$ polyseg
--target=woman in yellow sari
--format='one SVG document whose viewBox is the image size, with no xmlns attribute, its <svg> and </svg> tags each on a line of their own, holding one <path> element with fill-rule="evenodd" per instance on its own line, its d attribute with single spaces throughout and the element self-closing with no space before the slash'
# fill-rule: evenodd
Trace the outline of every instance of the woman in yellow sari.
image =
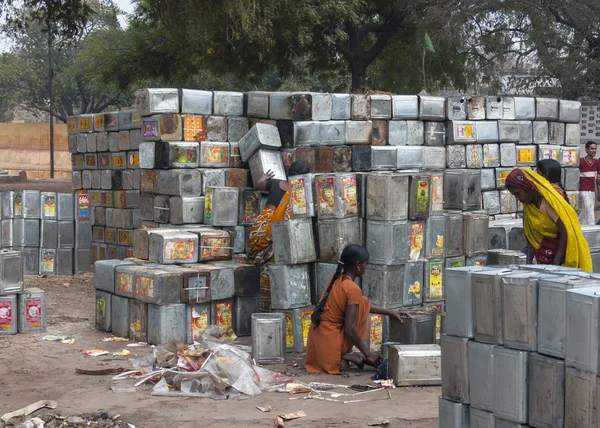
<svg viewBox="0 0 600 428">
<path fill-rule="evenodd" d="M 583 236 L 576 212 L 569 204 L 552 186 L 545 178 L 533 171 L 526 169 L 516 168 L 506 178 L 506 187 L 524 206 L 524 233 L 538 263 L 543 264 L 563 265 L 582 269 L 587 272 L 592 272 L 592 262 L 588 244 Z"/>
</svg>

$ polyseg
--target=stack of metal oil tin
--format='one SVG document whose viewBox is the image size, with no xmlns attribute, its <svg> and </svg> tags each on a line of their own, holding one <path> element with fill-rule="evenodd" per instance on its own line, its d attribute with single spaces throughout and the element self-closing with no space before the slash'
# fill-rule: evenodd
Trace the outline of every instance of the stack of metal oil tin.
<svg viewBox="0 0 600 428">
<path fill-rule="evenodd" d="M 598 335 L 600 323 L 600 277 L 560 266 L 529 265 L 507 267 L 493 266 L 450 269 L 446 272 L 446 304 L 445 333 L 441 338 L 442 356 L 442 395 L 439 402 L 440 428 L 467 427 L 485 428 L 496 427 L 595 427 L 598 416 Z"/>
<path fill-rule="evenodd" d="M 133 109 L 119 112 L 81 115 L 68 118 L 68 147 L 72 157 L 72 180 L 75 193 L 86 195 L 89 201 L 89 220 L 92 224 L 93 243 L 89 244 L 93 261 L 109 259 L 122 259 L 131 256 L 133 230 L 141 225 L 139 212 L 140 200 L 139 147 L 141 139 L 140 117 Z"/>
<path fill-rule="evenodd" d="M 448 133 L 447 144 L 447 165 L 444 204 L 447 209 L 474 209 L 479 205 L 478 194 L 482 192 L 482 207 L 496 219 L 514 219 L 522 209 L 515 198 L 505 189 L 505 178 L 514 167 L 534 167 L 538 161 L 544 159 L 555 159 L 562 165 L 562 184 L 567 191 L 572 205 L 578 206 L 580 129 L 581 103 L 574 101 L 527 97 L 448 97 L 447 102 Z"/>
<path fill-rule="evenodd" d="M 64 275 L 89 272 L 92 263 L 91 256 L 91 223 L 89 217 L 89 200 L 86 195 L 76 195 L 69 193 L 42 192 L 35 190 L 3 192 L 0 196 L 2 205 L 1 216 L 2 232 L 0 242 L 2 248 L 21 251 L 25 274 Z"/>
<path fill-rule="evenodd" d="M 0 336 L 21 333 L 31 333 L 42 332 L 46 330 L 46 301 L 44 291 L 36 288 L 24 288 L 22 252 L 10 250 L 0 250 Z"/>
</svg>

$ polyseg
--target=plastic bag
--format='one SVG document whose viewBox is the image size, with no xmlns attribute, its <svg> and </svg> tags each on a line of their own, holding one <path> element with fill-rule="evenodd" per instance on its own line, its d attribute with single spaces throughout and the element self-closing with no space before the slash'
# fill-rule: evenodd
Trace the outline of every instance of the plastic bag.
<svg viewBox="0 0 600 428">
<path fill-rule="evenodd" d="M 212 356 L 205 362 L 204 369 L 241 393 L 252 396 L 258 395 L 262 392 L 259 386 L 260 380 L 252 365 L 242 356 L 240 351 L 233 348 L 227 345 L 224 345 L 213 351 Z"/>
</svg>

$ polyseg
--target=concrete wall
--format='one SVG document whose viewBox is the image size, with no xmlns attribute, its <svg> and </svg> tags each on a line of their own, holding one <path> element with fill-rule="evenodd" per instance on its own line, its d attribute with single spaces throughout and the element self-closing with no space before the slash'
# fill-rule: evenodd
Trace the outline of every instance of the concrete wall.
<svg viewBox="0 0 600 428">
<path fill-rule="evenodd" d="M 30 178 L 49 178 L 49 124 L 20 123 L 0 123 L 0 168 L 15 174 L 24 169 Z M 71 178 L 71 158 L 68 152 L 67 129 L 66 124 L 55 124 L 55 150 L 54 154 L 55 160 L 55 178 Z"/>
</svg>

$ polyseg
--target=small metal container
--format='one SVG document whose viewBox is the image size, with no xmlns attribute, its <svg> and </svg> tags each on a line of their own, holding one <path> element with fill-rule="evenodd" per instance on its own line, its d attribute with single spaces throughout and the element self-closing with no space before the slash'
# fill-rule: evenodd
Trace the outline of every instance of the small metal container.
<svg viewBox="0 0 600 428">
<path fill-rule="evenodd" d="M 280 264 L 297 264 L 310 263 L 316 261 L 316 253 L 314 245 L 312 220 L 308 219 L 298 219 L 272 223 L 273 247 L 275 263 Z"/>
<path fill-rule="evenodd" d="M 467 98 L 463 96 L 453 96 L 446 98 L 446 119 L 450 121 L 456 121 L 467 120 Z"/>
<path fill-rule="evenodd" d="M 174 342 L 184 343 L 185 339 L 185 326 L 186 304 L 180 304 L 158 305 L 148 304 L 148 323 L 147 327 L 148 343 L 156 345 Z"/>
<path fill-rule="evenodd" d="M 545 428 L 560 427 L 564 426 L 565 380 L 565 365 L 564 361 L 532 353 L 530 357 L 529 377 L 528 417 L 530 425 Z"/>
<path fill-rule="evenodd" d="M 499 138 L 500 142 L 519 142 L 519 122 L 514 121 L 510 120 L 498 120 Z"/>
<path fill-rule="evenodd" d="M 513 121 L 518 127 L 519 135 L 518 144 L 533 144 L 533 121 Z"/>
<path fill-rule="evenodd" d="M 391 221 L 398 220 L 406 220 L 408 213 L 408 183 L 409 179 L 406 175 L 398 174 L 367 174 L 367 181 L 366 204 L 366 219 L 373 220 Z"/>
<path fill-rule="evenodd" d="M 55 220 L 42 220 L 40 230 L 40 246 L 47 248 L 58 248 L 58 222 Z"/>
<path fill-rule="evenodd" d="M 414 95 L 397 95 L 392 97 L 392 116 L 394 120 L 413 120 L 418 119 L 419 115 L 419 100 L 418 96 Z"/>
<path fill-rule="evenodd" d="M 446 139 L 446 133 L 445 124 L 442 122 L 424 122 L 424 146 L 435 146 L 440 147 L 445 145 Z"/>
<path fill-rule="evenodd" d="M 346 120 L 350 119 L 351 115 L 351 94 L 331 94 L 332 101 L 331 118 L 333 120 Z"/>
<path fill-rule="evenodd" d="M 255 153 L 249 161 L 249 165 L 253 183 L 258 183 L 263 174 L 270 170 L 274 173 L 273 179 L 280 180 L 287 180 L 281 157 L 278 152 L 265 150 L 260 150 L 256 153 Z"/>
<path fill-rule="evenodd" d="M 272 313 L 265 313 L 259 314 L 252 314 L 252 354 L 254 361 L 258 364 L 281 363 L 285 362 L 286 344 L 286 322 L 284 314 Z"/>
<path fill-rule="evenodd" d="M 281 141 L 278 130 L 276 126 L 261 123 L 257 123 L 239 141 L 240 154 L 243 162 L 248 162 L 252 156 L 260 150 L 276 150 L 281 147 Z"/>
<path fill-rule="evenodd" d="M 129 320 L 130 316 L 129 312 L 130 308 L 129 299 L 125 297 L 115 296 L 117 295 L 111 295 L 111 310 L 112 332 L 113 336 L 127 338 L 129 335 Z"/>
<path fill-rule="evenodd" d="M 442 396 L 448 400 L 466 404 L 470 403 L 469 388 L 469 377 L 467 347 L 469 340 L 466 338 L 457 337 L 441 334 L 441 356 L 442 388 Z"/>
<path fill-rule="evenodd" d="M 73 274 L 80 274 L 90 272 L 92 264 L 92 257 L 91 248 L 74 248 L 74 267 Z"/>
<path fill-rule="evenodd" d="M 134 299 L 129 299 L 129 340 L 137 342 L 147 342 L 148 338 L 147 334 L 148 318 L 148 304 Z"/>
<path fill-rule="evenodd" d="M 390 171 L 396 169 L 397 161 L 396 154 L 397 156 L 397 151 L 395 147 L 391 146 L 373 146 L 371 149 L 371 169 L 374 171 Z"/>
<path fill-rule="evenodd" d="M 345 121 L 341 120 L 335 121 L 329 121 L 319 122 L 319 141 L 321 145 L 341 145 L 345 143 Z"/>
<path fill-rule="evenodd" d="M 351 117 L 352 121 L 357 121 L 369 119 L 371 110 L 370 103 L 370 96 L 363 94 L 351 94 Z"/>
<path fill-rule="evenodd" d="M 422 121 L 400 120 L 398 121 L 393 121 L 389 122 L 389 144 L 399 146 L 420 146 L 424 144 L 425 136 L 424 129 L 424 125 Z"/>
<path fill-rule="evenodd" d="M 567 364 L 565 371 L 565 414 L 564 427 L 596 427 L 598 392 L 598 377 L 591 373 L 573 368 Z"/>
<path fill-rule="evenodd" d="M 519 144 L 516 148 L 517 154 L 517 161 L 516 166 L 534 166 L 537 162 L 538 157 L 537 156 L 537 146 L 533 145 L 525 145 L 521 146 Z"/>
<path fill-rule="evenodd" d="M 481 174 L 480 170 L 471 169 L 473 170 L 446 170 L 444 174 L 444 208 L 450 210 L 454 209 L 459 210 L 475 210 L 480 209 L 481 201 L 480 202 L 481 186 Z"/>
<path fill-rule="evenodd" d="M 433 259 L 429 259 L 424 262 L 423 302 L 433 302 L 443 300 L 445 295 L 444 290 L 443 271 L 444 273 L 444 261 L 440 259 L 435 260 Z"/>
<path fill-rule="evenodd" d="M 310 304 L 310 281 L 308 271 L 308 265 L 269 265 L 269 273 L 271 288 L 271 304 L 274 309 L 291 309 L 306 306 Z"/>
<path fill-rule="evenodd" d="M 307 174 L 305 175 L 301 175 L 289 177 L 290 195 L 290 205 L 292 212 L 294 218 L 299 218 L 312 217 L 315 215 L 313 194 L 313 174 Z"/>
<path fill-rule="evenodd" d="M 199 196 L 202 182 L 201 174 L 199 170 L 189 170 L 185 169 L 179 170 L 175 169 L 173 170 L 164 170 L 158 171 L 157 191 L 153 193 L 172 196 Z"/>
<path fill-rule="evenodd" d="M 436 311 L 423 308 L 417 309 L 403 309 L 407 316 L 402 324 L 394 318 L 390 318 L 389 341 L 408 345 L 421 344 L 432 344 L 436 342 Z"/>
<path fill-rule="evenodd" d="M 535 98 L 531 97 L 514 97 L 515 109 L 515 120 L 532 120 L 536 119 L 536 105 Z"/>
<path fill-rule="evenodd" d="M 391 345 L 388 350 L 389 356 L 388 377 L 393 380 L 396 386 L 428 386 L 441 384 L 441 372 L 440 368 L 441 352 L 439 345 Z"/>
<path fill-rule="evenodd" d="M 317 221 L 319 250 L 318 255 L 319 261 L 336 263 L 339 259 L 341 252 L 346 245 L 351 244 L 363 245 L 363 240 L 360 233 L 359 221 L 355 218 L 349 218 L 345 219 L 326 219 Z"/>
<path fill-rule="evenodd" d="M 489 229 L 489 217 L 483 214 L 465 213 L 463 217 L 464 221 L 463 229 L 464 233 L 463 243 L 465 254 L 470 257 L 474 255 L 486 253 L 488 248 Z"/>
<path fill-rule="evenodd" d="M 378 94 L 369 95 L 370 105 L 370 119 L 391 119 L 392 115 L 392 103 L 390 95 Z"/>
<path fill-rule="evenodd" d="M 96 309 L 95 316 L 95 329 L 106 332 L 111 332 L 112 328 L 112 303 L 111 294 L 101 291 L 96 290 L 96 294 L 95 305 Z"/>
<path fill-rule="evenodd" d="M 228 117 L 228 142 L 238 142 L 249 130 L 249 122 L 247 118 L 243 117 Z"/>
<path fill-rule="evenodd" d="M 560 154 L 560 146 L 554 145 L 544 145 L 538 147 L 538 160 L 546 159 L 550 159 L 558 161 Z"/>
<path fill-rule="evenodd" d="M 500 145 L 496 144 L 483 144 L 483 167 L 488 168 L 500 167 Z"/>
<path fill-rule="evenodd" d="M 498 191 L 490 191 L 482 193 L 483 209 L 490 215 L 500 214 L 500 197 Z"/>
<path fill-rule="evenodd" d="M 406 221 L 377 221 L 367 220 L 366 246 L 370 254 L 370 262 L 375 265 L 398 265 L 406 262 L 410 260 L 415 261 L 419 260 L 423 252 L 424 242 L 424 236 L 420 234 L 415 233 L 410 242 L 406 242 L 406 237 L 411 236 L 411 229 L 420 230 L 418 227 L 412 228 L 412 224 Z M 327 261 L 336 262 L 337 259 L 322 260 L 321 256 L 320 261 Z M 323 242 L 324 237 L 320 236 L 320 242 Z M 417 226 L 422 225 L 420 222 Z"/>
<path fill-rule="evenodd" d="M 503 101 L 502 97 L 498 96 L 487 96 L 486 99 L 486 117 L 488 121 L 495 120 L 499 120 L 503 118 Z"/>
<path fill-rule="evenodd" d="M 492 374 L 494 365 L 493 356 L 494 345 L 490 345 L 473 341 L 467 342 L 467 355 L 469 379 L 470 404 L 474 410 L 475 408 L 491 412 L 494 410 L 494 387 Z"/>
<path fill-rule="evenodd" d="M 446 164 L 448 168 L 456 169 L 461 168 L 466 168 L 466 150 L 464 145 L 448 145 L 446 148 Z"/>
<path fill-rule="evenodd" d="M 486 117 L 486 105 L 485 101 L 486 101 L 485 97 L 477 96 L 472 97 L 468 98 L 467 111 L 467 115 L 469 120 L 484 120 Z"/>
<path fill-rule="evenodd" d="M 513 422 L 522 423 L 526 423 L 528 418 L 528 397 L 529 365 L 529 352 L 513 350 L 500 347 L 494 347 L 493 352 L 493 359 L 492 382 L 494 390 L 494 415 Z"/>
<path fill-rule="evenodd" d="M 397 280 L 403 276 L 404 272 L 404 265 L 377 265 L 373 264 L 367 268 L 366 272 L 362 279 L 362 286 L 364 295 L 374 304 L 386 308 L 396 308 L 402 306 L 404 299 L 404 290 L 398 286 Z"/>
<path fill-rule="evenodd" d="M 260 312 L 260 296 L 252 296 L 246 297 L 236 296 L 234 305 L 235 309 L 234 324 L 233 328 L 237 336 L 251 336 L 251 318 L 252 314 Z"/>
<path fill-rule="evenodd" d="M 210 324 L 211 318 L 211 303 L 201 303 L 199 304 L 191 304 L 187 305 L 185 318 L 186 336 L 186 343 L 192 343 L 201 341 L 202 334 Z"/>
<path fill-rule="evenodd" d="M 56 275 L 73 275 L 74 260 L 73 249 L 69 248 L 64 249 L 58 248 L 56 251 Z"/>
<path fill-rule="evenodd" d="M 17 295 L 8 295 L 6 296 L 0 296 L 0 336 L 7 335 L 17 334 L 18 329 L 17 314 L 18 316 L 17 299 Z"/>
<path fill-rule="evenodd" d="M 18 314 L 17 318 L 18 322 L 18 333 L 34 333 L 46 331 L 46 296 L 43 290 L 36 288 L 27 288 L 18 294 Z"/>
<path fill-rule="evenodd" d="M 200 153 L 198 163 L 200 167 L 209 168 L 228 168 L 230 163 L 229 156 L 230 148 L 229 143 L 223 142 L 202 142 L 200 146 Z"/>
<path fill-rule="evenodd" d="M 203 196 L 191 197 L 183 197 L 175 196 L 170 198 L 169 203 L 169 222 L 172 224 L 186 224 L 203 223 L 204 219 L 204 205 L 205 199 Z"/>
<path fill-rule="evenodd" d="M 223 187 L 210 187 L 206 189 L 204 205 L 204 223 L 208 225 L 219 226 L 235 226 L 238 222 L 238 210 L 231 207 L 237 208 L 239 204 L 239 191 L 237 188 Z"/>
<path fill-rule="evenodd" d="M 397 146 L 397 162 L 396 167 L 398 170 L 415 169 L 420 169 L 422 166 L 423 151 L 423 147 L 419 146 Z"/>
<path fill-rule="evenodd" d="M 292 120 L 304 121 L 308 121 L 312 120 L 316 121 L 323 120 L 331 120 L 332 100 L 331 95 L 326 93 L 294 93 L 291 97 L 291 116 Z"/>
<path fill-rule="evenodd" d="M 292 104 L 291 99 L 292 93 L 288 92 L 278 92 L 274 93 L 269 93 L 269 115 L 270 119 L 281 120 L 292 120 Z"/>
<path fill-rule="evenodd" d="M 558 99 L 546 98 L 536 98 L 536 119 L 541 120 L 556 121 L 558 118 L 559 103 Z"/>
<path fill-rule="evenodd" d="M 581 124 L 566 124 L 565 129 L 565 145 L 570 146 L 575 146 L 579 147 L 581 138 Z"/>
<path fill-rule="evenodd" d="M 560 152 L 559 157 L 559 161 L 562 167 L 577 167 L 579 164 L 579 147 L 575 148 L 574 147 L 562 146 Z"/>
<path fill-rule="evenodd" d="M 142 301 L 149 303 L 162 305 L 180 302 L 180 298 L 182 287 L 182 276 L 176 273 L 166 271 L 155 268 L 138 267 L 134 272 L 135 290 L 135 298 Z M 129 267 L 117 267 L 116 273 L 127 271 Z M 117 282 L 115 285 L 117 294 L 121 295 Z"/>
<path fill-rule="evenodd" d="M 56 207 L 57 211 L 57 220 L 74 220 L 74 209 L 75 199 L 73 193 L 57 193 L 57 203 Z"/>
<path fill-rule="evenodd" d="M 471 277 L 472 273 L 485 269 L 481 267 L 462 267 L 458 268 L 445 269 L 444 275 L 446 306 L 445 331 L 450 335 L 468 338 L 473 338 L 474 332 L 474 319 L 473 315 L 474 311 L 472 297 Z"/>
<path fill-rule="evenodd" d="M 288 311 L 279 311 L 284 315 L 285 319 L 286 334 L 285 335 L 285 343 L 287 351 L 296 352 L 305 352 L 306 348 L 309 330 L 311 326 L 311 317 L 315 307 L 309 306 L 308 307 L 295 309 Z"/>
<path fill-rule="evenodd" d="M 444 241 L 445 253 L 445 257 L 454 257 L 463 255 L 463 218 L 461 213 L 445 213 L 446 221 L 445 237 Z"/>
<path fill-rule="evenodd" d="M 446 152 L 445 148 L 441 147 L 429 147 L 425 146 L 421 148 L 422 150 L 422 168 L 428 170 L 440 170 L 446 168 L 446 160 L 445 158 Z"/>
<path fill-rule="evenodd" d="M 447 130 L 448 133 L 447 144 L 464 144 L 475 143 L 477 140 L 476 126 L 474 121 L 452 121 L 448 123 Z"/>
<path fill-rule="evenodd" d="M 549 138 L 549 131 L 548 122 L 542 121 L 533 121 L 533 144 L 548 144 Z"/>
<path fill-rule="evenodd" d="M 599 326 L 598 317 L 600 302 L 600 288 L 598 287 L 570 290 L 566 292 L 566 328 L 565 332 L 566 344 L 566 349 L 565 360 L 568 365 L 576 368 L 594 373 L 598 373 L 599 360 L 598 343 Z"/>
<path fill-rule="evenodd" d="M 176 231 L 156 231 L 149 235 L 149 259 L 151 262 L 163 264 L 190 263 L 196 263 L 198 260 L 198 236 L 192 233 Z"/>
<path fill-rule="evenodd" d="M 158 113 L 179 113 L 179 95 L 177 89 L 151 88 L 153 89 L 141 89 L 136 91 L 135 96 L 135 109 L 141 115 L 148 115 Z"/>
<path fill-rule="evenodd" d="M 352 217 L 357 216 L 358 212 L 356 184 L 356 175 L 347 173 L 337 173 L 333 174 L 318 174 L 314 176 L 314 182 L 316 198 L 316 209 L 317 215 L 320 219 Z"/>
<path fill-rule="evenodd" d="M 483 167 L 483 149 L 481 145 L 475 144 L 466 145 L 466 162 L 467 168 L 472 168 L 479 169 Z"/>
<path fill-rule="evenodd" d="M 200 147 L 198 143 L 190 142 L 157 142 L 155 145 L 155 164 L 157 168 L 196 168 L 198 165 Z"/>
<path fill-rule="evenodd" d="M 441 427 L 448 428 L 457 428 L 470 427 L 470 423 L 469 406 L 464 404 L 446 400 L 439 396 L 438 404 L 439 414 L 439 423 Z"/>
<path fill-rule="evenodd" d="M 367 144 L 371 144 L 373 126 L 371 120 L 351 120 L 345 122 L 345 134 L 344 138 L 345 144 L 352 145 Z"/>
<path fill-rule="evenodd" d="M 426 121 L 441 121 L 445 120 L 445 107 L 446 101 L 445 97 L 425 96 L 421 95 L 419 98 L 419 119 Z"/>
<path fill-rule="evenodd" d="M 559 110 L 558 121 L 566 123 L 579 123 L 581 118 L 581 102 L 576 101 L 564 100 L 560 99 L 559 102 Z"/>
<path fill-rule="evenodd" d="M 511 270 L 498 268 L 500 269 L 480 271 L 471 273 L 471 285 L 473 292 L 474 318 L 474 338 L 479 342 L 503 345 L 503 325 L 502 286 L 501 282 L 502 276 L 510 274 Z"/>
<path fill-rule="evenodd" d="M 580 179 L 580 173 L 579 169 L 575 168 L 564 168 L 562 171 L 562 184 L 566 191 L 578 191 L 579 187 Z"/>
<path fill-rule="evenodd" d="M 511 194 L 508 190 L 499 190 L 499 195 L 500 213 L 504 214 L 517 212 L 518 208 L 518 202 L 515 196 Z"/>
<path fill-rule="evenodd" d="M 508 168 L 497 168 L 495 169 L 496 177 L 496 188 L 499 189 L 505 189 L 506 187 L 506 179 L 509 174 L 509 173 L 514 169 L 510 167 Z"/>
<path fill-rule="evenodd" d="M 561 145 L 565 145 L 565 124 L 557 122 L 549 122 L 549 127 L 548 131 L 549 135 L 549 144 Z"/>
<path fill-rule="evenodd" d="M 24 284 L 23 273 L 23 255 L 20 251 L 16 251 L 5 249 L 0 250 L 0 295 L 22 292 Z"/>
</svg>

